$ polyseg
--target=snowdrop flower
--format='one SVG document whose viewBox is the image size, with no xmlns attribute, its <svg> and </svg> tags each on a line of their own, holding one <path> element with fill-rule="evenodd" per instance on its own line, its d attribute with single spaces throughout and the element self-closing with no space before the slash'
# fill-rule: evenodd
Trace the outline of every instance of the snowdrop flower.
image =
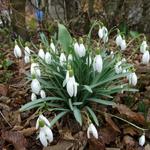
<svg viewBox="0 0 150 150">
<path fill-rule="evenodd" d="M 42 59 L 46 58 L 45 57 L 45 54 L 43 49 L 41 47 L 38 53 L 38 56 Z"/>
<path fill-rule="evenodd" d="M 99 54 L 100 55 L 96 55 L 93 62 L 93 67 L 94 71 L 96 71 L 100 73 L 101 73 L 103 67 L 103 63 L 101 55 Z"/>
<path fill-rule="evenodd" d="M 25 55 L 24 58 L 25 63 L 29 63 L 30 61 L 30 57 Z"/>
<path fill-rule="evenodd" d="M 31 100 L 33 101 L 37 99 L 37 97 L 35 93 L 32 93 L 31 96 Z"/>
<path fill-rule="evenodd" d="M 76 55 L 78 55 L 80 57 L 84 57 L 86 53 L 86 51 L 85 47 L 83 43 L 79 44 L 77 42 L 74 44 L 74 48 Z"/>
<path fill-rule="evenodd" d="M 139 144 L 140 146 L 144 146 L 145 142 L 145 134 L 143 134 L 139 139 Z"/>
<path fill-rule="evenodd" d="M 47 147 L 49 141 L 51 143 L 53 140 L 53 134 L 50 128 L 48 127 L 50 127 L 50 123 L 47 118 L 42 115 L 40 115 L 37 120 L 36 125 L 36 129 L 40 128 L 39 134 L 38 138 L 39 136 L 40 141 L 44 147 Z"/>
<path fill-rule="evenodd" d="M 63 66 L 66 61 L 66 57 L 64 53 L 61 53 L 60 58 L 59 58 L 61 66 Z"/>
<path fill-rule="evenodd" d="M 46 94 L 44 90 L 41 90 L 40 93 L 41 98 L 46 98 Z"/>
<path fill-rule="evenodd" d="M 40 141 L 44 147 L 47 147 L 48 145 L 48 141 L 50 144 L 53 140 L 53 135 L 52 130 L 48 127 L 44 125 L 44 126 L 40 128 L 39 137 Z"/>
<path fill-rule="evenodd" d="M 90 138 L 91 138 L 91 135 L 97 139 L 98 139 L 98 133 L 96 128 L 93 123 L 91 123 L 88 128 L 87 133 L 87 137 Z"/>
<path fill-rule="evenodd" d="M 40 121 L 43 121 L 46 126 L 50 126 L 50 123 L 48 119 L 41 114 L 40 114 L 36 122 L 36 128 L 37 130 L 40 126 Z"/>
<path fill-rule="evenodd" d="M 30 51 L 31 51 L 28 46 L 25 46 L 25 51 L 24 49 L 25 56 L 30 56 Z"/>
<path fill-rule="evenodd" d="M 41 87 L 40 83 L 37 79 L 33 79 L 31 83 L 31 88 L 32 92 L 38 95 L 41 89 Z"/>
<path fill-rule="evenodd" d="M 53 51 L 55 53 L 56 52 L 56 48 L 53 42 L 51 42 L 50 47 Z"/>
<path fill-rule="evenodd" d="M 149 51 L 146 50 L 143 55 L 142 58 L 142 63 L 144 64 L 148 64 L 150 60 L 150 56 Z"/>
<path fill-rule="evenodd" d="M 68 57 L 68 61 L 72 61 L 73 59 L 72 54 L 69 54 Z"/>
<path fill-rule="evenodd" d="M 45 61 L 47 64 L 51 64 L 51 60 L 52 62 L 51 58 L 51 54 L 48 52 L 46 52 L 45 57 Z"/>
<path fill-rule="evenodd" d="M 126 48 L 127 47 L 125 39 L 123 39 L 120 44 L 121 49 L 123 52 Z"/>
<path fill-rule="evenodd" d="M 98 33 L 99 38 L 103 40 L 104 43 L 108 42 L 108 31 L 106 27 L 104 25 L 101 29 L 100 27 Z"/>
<path fill-rule="evenodd" d="M 40 68 L 38 63 L 32 63 L 31 66 L 30 71 L 31 75 L 37 76 L 40 77 L 41 75 L 41 73 Z"/>
<path fill-rule="evenodd" d="M 146 41 L 143 41 L 140 47 L 140 52 L 143 53 L 145 52 L 148 46 Z"/>
<path fill-rule="evenodd" d="M 67 90 L 68 93 L 70 97 L 71 97 L 75 96 L 76 98 L 77 92 L 77 88 L 78 84 L 75 80 L 75 78 L 73 74 L 73 71 L 71 70 L 70 69 L 68 74 L 68 71 L 66 74 L 66 78 L 63 84 L 65 84 L 63 85 L 68 84 L 66 86 Z M 68 76 L 69 75 L 69 78 Z"/>
<path fill-rule="evenodd" d="M 16 58 L 20 58 L 22 56 L 22 52 L 19 46 L 16 44 L 14 48 L 14 54 Z"/>
<path fill-rule="evenodd" d="M 133 86 L 136 86 L 137 82 L 137 75 L 134 73 L 136 72 L 132 73 L 128 76 L 129 84 Z"/>
<path fill-rule="evenodd" d="M 122 38 L 120 34 L 118 36 L 117 34 L 116 41 L 117 46 L 120 46 L 123 39 Z"/>
</svg>

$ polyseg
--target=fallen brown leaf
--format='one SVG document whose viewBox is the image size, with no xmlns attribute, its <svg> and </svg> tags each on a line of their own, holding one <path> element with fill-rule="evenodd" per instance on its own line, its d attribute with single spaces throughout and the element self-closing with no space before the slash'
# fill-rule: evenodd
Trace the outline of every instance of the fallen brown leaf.
<svg viewBox="0 0 150 150">
<path fill-rule="evenodd" d="M 30 136 L 36 132 L 36 128 L 35 127 L 31 127 L 31 128 L 24 129 L 18 132 L 24 135 L 25 137 Z"/>
<path fill-rule="evenodd" d="M 8 92 L 8 86 L 3 84 L 0 84 L 0 95 L 2 96 L 6 96 Z"/>
<path fill-rule="evenodd" d="M 12 131 L 2 131 L 2 138 L 8 142 L 12 144 L 13 144 L 13 145 L 15 149 L 16 150 L 26 150 L 27 142 L 25 138 L 21 133 Z"/>
<path fill-rule="evenodd" d="M 105 145 L 102 139 L 103 138 L 99 138 L 98 140 L 94 138 L 92 138 L 88 140 L 89 146 L 88 150 L 105 150 Z"/>
<path fill-rule="evenodd" d="M 121 115 L 125 115 L 126 117 L 139 123 L 143 125 L 145 121 L 144 116 L 138 113 L 134 112 L 129 108 L 125 105 L 121 104 L 117 104 L 113 107 L 117 108 L 117 109 Z"/>
<path fill-rule="evenodd" d="M 134 147 L 135 146 L 135 142 L 133 138 L 130 136 L 126 135 L 125 137 L 124 135 L 123 142 L 124 144 L 129 147 Z"/>
<path fill-rule="evenodd" d="M 132 136 L 137 135 L 137 132 L 131 127 L 125 127 L 123 130 L 123 132 L 125 135 L 128 134 Z"/>
</svg>

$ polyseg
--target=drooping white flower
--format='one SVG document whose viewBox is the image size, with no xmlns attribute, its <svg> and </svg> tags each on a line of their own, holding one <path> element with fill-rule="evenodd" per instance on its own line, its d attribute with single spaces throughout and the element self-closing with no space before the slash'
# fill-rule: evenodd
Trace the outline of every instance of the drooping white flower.
<svg viewBox="0 0 150 150">
<path fill-rule="evenodd" d="M 101 29 L 100 27 L 98 33 L 99 38 L 103 40 L 104 43 L 108 42 L 108 31 L 106 27 L 104 25 Z"/>
<path fill-rule="evenodd" d="M 44 60 L 45 56 L 45 55 L 44 51 L 41 47 L 38 53 L 38 56 L 42 59 Z"/>
<path fill-rule="evenodd" d="M 39 125 L 40 121 L 43 121 L 45 125 L 50 127 L 50 123 L 48 119 L 44 116 L 41 114 L 40 114 L 36 122 L 36 128 L 37 130 L 40 126 Z"/>
<path fill-rule="evenodd" d="M 146 50 L 143 54 L 142 59 L 142 63 L 144 64 L 148 64 L 150 60 L 150 56 L 149 51 Z"/>
<path fill-rule="evenodd" d="M 28 46 L 25 46 L 24 50 L 25 49 L 24 51 L 25 55 L 26 56 L 30 56 L 30 51 L 31 51 Z"/>
<path fill-rule="evenodd" d="M 29 63 L 30 61 L 30 57 L 25 55 L 24 58 L 25 63 Z"/>
<path fill-rule="evenodd" d="M 73 59 L 72 54 L 69 54 L 68 57 L 68 61 L 72 61 Z"/>
<path fill-rule="evenodd" d="M 41 98 L 46 98 L 46 94 L 44 90 L 41 90 L 40 93 Z"/>
<path fill-rule="evenodd" d="M 123 39 L 120 44 L 121 49 L 123 52 L 126 48 L 127 47 L 125 39 Z"/>
<path fill-rule="evenodd" d="M 61 66 L 63 66 L 66 61 L 66 57 L 64 53 L 61 53 L 60 58 L 59 58 Z"/>
<path fill-rule="evenodd" d="M 44 126 L 40 128 L 39 137 L 40 141 L 44 147 L 47 147 L 48 145 L 48 141 L 50 144 L 53 140 L 53 134 L 51 129 L 45 125 Z"/>
<path fill-rule="evenodd" d="M 96 128 L 93 123 L 91 123 L 88 128 L 87 133 L 87 137 L 90 138 L 91 138 L 91 135 L 97 139 L 98 139 L 98 133 Z"/>
<path fill-rule="evenodd" d="M 116 42 L 117 46 L 120 46 L 123 39 L 122 38 L 120 34 L 118 34 L 116 38 Z"/>
<path fill-rule="evenodd" d="M 45 57 L 45 61 L 47 64 L 51 64 L 51 60 L 52 62 L 51 58 L 51 54 L 48 52 L 46 52 Z"/>
<path fill-rule="evenodd" d="M 145 142 L 145 135 L 143 134 L 139 139 L 139 144 L 140 146 L 144 146 Z"/>
<path fill-rule="evenodd" d="M 22 56 L 22 52 L 19 46 L 16 44 L 14 48 L 14 54 L 16 58 L 20 58 Z"/>
<path fill-rule="evenodd" d="M 78 55 L 80 57 L 84 57 L 86 53 L 86 51 L 85 47 L 83 43 L 79 44 L 77 42 L 74 44 L 74 48 L 76 55 Z"/>
<path fill-rule="evenodd" d="M 41 75 L 41 73 L 40 68 L 38 63 L 32 63 L 31 66 L 30 71 L 31 75 L 34 75 L 40 77 Z"/>
<path fill-rule="evenodd" d="M 93 61 L 93 67 L 94 71 L 96 71 L 100 73 L 101 73 L 103 66 L 103 61 L 101 55 L 96 55 Z"/>
<path fill-rule="evenodd" d="M 119 74 L 123 71 L 121 64 L 122 64 L 122 61 L 118 61 L 115 66 L 115 71 L 118 75 Z"/>
<path fill-rule="evenodd" d="M 130 73 L 128 77 L 129 83 L 130 85 L 135 86 L 136 86 L 137 82 L 137 74 L 136 76 L 135 72 L 131 73 Z"/>
<path fill-rule="evenodd" d="M 75 80 L 75 78 L 73 74 L 71 72 L 71 76 L 70 74 L 70 70 L 69 72 L 69 78 L 68 75 L 68 71 L 66 74 L 66 78 L 63 84 L 63 85 L 68 84 L 66 85 L 67 91 L 68 93 L 70 97 L 71 97 L 75 96 L 76 98 L 77 92 L 77 88 L 78 84 Z"/>
<path fill-rule="evenodd" d="M 141 45 L 140 46 L 140 52 L 143 53 L 145 52 L 148 46 L 146 41 L 143 41 Z"/>
<path fill-rule="evenodd" d="M 32 93 L 31 96 L 31 100 L 33 101 L 37 99 L 37 97 L 35 93 Z"/>
<path fill-rule="evenodd" d="M 53 42 L 51 42 L 50 47 L 53 51 L 55 53 L 56 52 L 56 48 Z"/>
<path fill-rule="evenodd" d="M 31 83 L 31 88 L 32 92 L 38 95 L 40 93 L 41 87 L 40 83 L 37 79 L 33 79 Z"/>
</svg>

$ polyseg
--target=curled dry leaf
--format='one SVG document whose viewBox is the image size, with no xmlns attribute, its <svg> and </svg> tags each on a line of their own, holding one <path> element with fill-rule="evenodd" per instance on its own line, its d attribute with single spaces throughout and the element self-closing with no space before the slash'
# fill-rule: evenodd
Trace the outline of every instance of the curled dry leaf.
<svg viewBox="0 0 150 150">
<path fill-rule="evenodd" d="M 117 109 L 121 115 L 125 115 L 127 118 L 135 121 L 143 125 L 145 121 L 144 116 L 138 113 L 134 112 L 129 108 L 125 105 L 121 104 L 117 104 L 113 107 L 117 108 Z"/>
<path fill-rule="evenodd" d="M 26 137 L 30 136 L 36 132 L 36 128 L 35 127 L 31 127 L 31 128 L 24 129 L 18 132 L 24 135 Z"/>
<path fill-rule="evenodd" d="M 2 131 L 2 138 L 8 142 L 12 144 L 13 144 L 13 145 L 15 149 L 16 150 L 26 150 L 27 142 L 25 138 L 22 134 L 18 132 L 8 131 Z"/>
</svg>

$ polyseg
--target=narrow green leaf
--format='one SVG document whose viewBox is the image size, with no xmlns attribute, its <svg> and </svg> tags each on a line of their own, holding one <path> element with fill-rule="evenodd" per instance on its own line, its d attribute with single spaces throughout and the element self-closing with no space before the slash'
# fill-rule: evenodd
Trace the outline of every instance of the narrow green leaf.
<svg viewBox="0 0 150 150">
<path fill-rule="evenodd" d="M 72 102 L 70 97 L 69 100 L 69 105 L 71 110 L 73 111 L 73 107 Z"/>
<path fill-rule="evenodd" d="M 97 118 L 95 114 L 91 108 L 87 106 L 86 108 L 91 116 L 96 125 L 99 126 L 99 123 Z"/>
<path fill-rule="evenodd" d="M 80 111 L 77 107 L 74 107 L 73 112 L 76 120 L 82 127 L 82 119 Z"/>
<path fill-rule="evenodd" d="M 84 85 L 84 87 L 88 92 L 93 93 L 93 92 L 90 86 L 86 85 Z"/>
</svg>

